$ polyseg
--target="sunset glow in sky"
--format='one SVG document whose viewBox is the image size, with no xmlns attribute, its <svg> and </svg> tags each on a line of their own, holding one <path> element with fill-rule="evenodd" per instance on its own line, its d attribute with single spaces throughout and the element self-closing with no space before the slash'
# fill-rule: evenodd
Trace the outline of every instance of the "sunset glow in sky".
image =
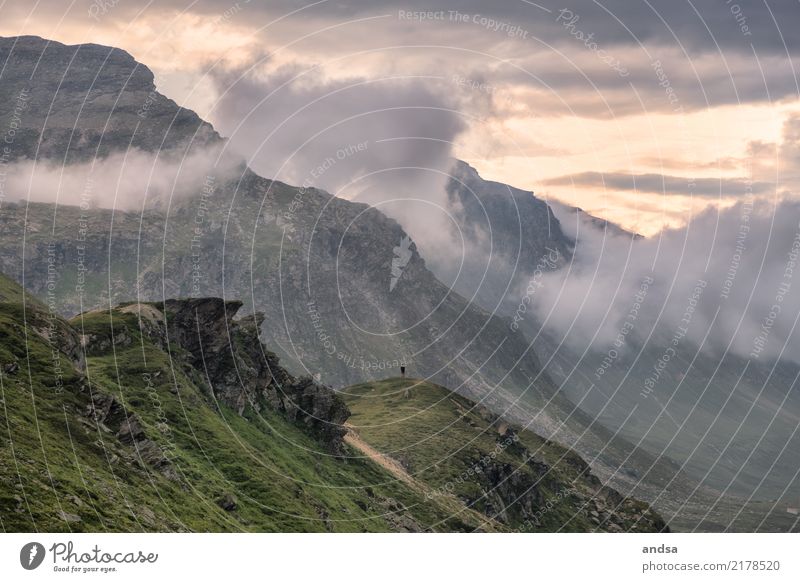
<svg viewBox="0 0 800 582">
<path fill-rule="evenodd" d="M 441 144 L 441 160 L 453 155 L 474 165 L 483 176 L 572 204 L 646 235 L 686 223 L 695 212 L 710 206 L 727 207 L 747 193 L 773 200 L 793 194 L 800 157 L 800 107 L 793 58 L 800 45 L 797 27 L 787 28 L 777 1 L 755 12 L 721 0 L 690 10 L 670 10 L 673 2 L 576 1 L 568 5 L 511 0 L 495 6 L 475 1 L 431 3 L 397 1 L 299 4 L 286 1 L 268 3 L 215 1 L 134 3 L 123 0 L 77 1 L 68 6 L 61 2 L 5 2 L 0 36 L 37 35 L 71 44 L 90 42 L 122 47 L 155 72 L 159 91 L 209 120 L 263 174 L 296 183 L 322 153 L 303 150 L 316 133 L 336 130 L 341 145 L 375 139 L 375 126 L 390 123 L 392 111 L 411 108 L 428 111 L 420 129 L 403 121 L 391 127 L 425 134 L 398 136 Z M 316 185 L 347 195 L 341 171 Z M 281 122 L 295 113 L 298 119 L 289 136 L 280 133 Z M 355 174 L 377 170 L 372 165 L 355 163 L 346 169 Z"/>
</svg>

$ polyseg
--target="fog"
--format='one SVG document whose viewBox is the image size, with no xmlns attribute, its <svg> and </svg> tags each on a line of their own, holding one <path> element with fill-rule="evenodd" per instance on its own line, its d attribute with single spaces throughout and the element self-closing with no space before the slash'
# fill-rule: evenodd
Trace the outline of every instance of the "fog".
<svg viewBox="0 0 800 582">
<path fill-rule="evenodd" d="M 428 253 L 449 248 L 451 220 L 448 215 L 445 188 L 452 162 L 452 144 L 467 127 L 469 119 L 461 114 L 450 82 L 441 79 L 394 75 L 368 80 L 355 75 L 346 79 L 330 79 L 321 68 L 298 63 L 273 67 L 267 59 L 249 69 L 216 71 L 214 77 L 220 97 L 210 116 L 214 124 L 230 141 L 231 147 L 244 155 L 252 168 L 263 176 L 300 186 L 314 186 L 346 199 L 370 204 L 402 223 L 412 235 L 419 249 L 427 249 Z"/>
<path fill-rule="evenodd" d="M 576 240 L 574 258 L 566 268 L 544 274 L 534 302 L 537 317 L 575 348 L 610 349 L 623 329 L 629 338 L 637 337 L 636 349 L 644 339 L 665 346 L 686 341 L 718 353 L 728 350 L 745 357 L 760 359 L 789 358 L 800 363 L 800 344 L 794 331 L 800 309 L 800 201 L 758 199 L 741 201 L 725 211 L 708 210 L 694 217 L 686 228 L 667 230 L 654 238 L 637 240 L 609 233 L 558 209 L 563 226 Z M 631 349 L 632 342 L 626 341 L 622 349 Z"/>
<path fill-rule="evenodd" d="M 196 148 L 186 157 L 178 157 L 168 153 L 154 154 L 133 149 L 83 163 L 65 165 L 49 160 L 21 160 L 2 165 L 2 191 L 5 200 L 12 202 L 26 201 L 70 205 L 88 204 L 95 207 L 132 211 L 156 207 L 163 208 L 172 203 L 191 196 L 199 195 L 207 176 L 212 175 L 218 180 L 233 177 L 240 168 L 241 159 L 224 153 L 221 145 L 202 149 Z"/>
</svg>

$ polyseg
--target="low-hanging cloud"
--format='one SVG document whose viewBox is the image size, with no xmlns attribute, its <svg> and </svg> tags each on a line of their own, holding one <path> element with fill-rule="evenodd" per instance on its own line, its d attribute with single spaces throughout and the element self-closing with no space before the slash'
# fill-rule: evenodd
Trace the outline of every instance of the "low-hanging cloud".
<svg viewBox="0 0 800 582">
<path fill-rule="evenodd" d="M 250 166 L 261 175 L 299 186 L 321 188 L 346 199 L 369 203 L 400 222 L 411 233 L 417 245 L 433 249 L 441 234 L 449 230 L 444 188 L 452 162 L 452 144 L 467 126 L 453 98 L 448 96 L 449 80 L 399 76 L 371 79 L 356 77 L 330 79 L 322 68 L 292 64 L 271 68 L 272 62 L 257 63 L 250 71 L 216 71 L 214 77 L 220 97 L 211 115 L 216 128 L 228 136 L 233 149 L 246 153 Z"/>
<path fill-rule="evenodd" d="M 800 363 L 800 340 L 793 330 L 800 310 L 800 201 L 788 198 L 777 201 L 762 198 L 744 200 L 725 210 L 710 209 L 693 218 L 686 228 L 667 230 L 650 239 L 613 236 L 561 211 L 560 221 L 576 241 L 574 259 L 567 267 L 544 275 L 535 306 L 538 317 L 575 348 L 607 349 L 618 335 L 638 297 L 643 282 L 648 282 L 647 294 L 634 320 L 632 337 L 657 343 L 676 334 L 695 345 L 719 352 L 730 350 L 741 356 L 760 359 L 787 358 Z"/>
<path fill-rule="evenodd" d="M 50 160 L 19 160 L 2 166 L 2 197 L 9 202 L 36 202 L 75 206 L 88 204 L 94 207 L 134 211 L 146 208 L 163 207 L 188 197 L 199 195 L 207 178 L 212 175 L 217 181 L 234 176 L 241 163 L 239 158 L 221 152 L 221 145 L 207 148 L 195 148 L 185 157 L 164 153 L 156 154 L 134 149 L 86 162 L 66 165 Z"/>
</svg>

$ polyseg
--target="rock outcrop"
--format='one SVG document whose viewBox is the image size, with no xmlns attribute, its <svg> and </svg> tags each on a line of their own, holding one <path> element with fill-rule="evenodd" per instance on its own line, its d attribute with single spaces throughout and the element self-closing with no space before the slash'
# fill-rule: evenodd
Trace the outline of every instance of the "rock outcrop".
<svg viewBox="0 0 800 582">
<path fill-rule="evenodd" d="M 280 365 L 278 357 L 264 346 L 259 337 L 264 314 L 257 313 L 234 319 L 243 304 L 238 301 L 227 301 L 217 298 L 197 298 L 181 300 L 172 300 L 152 305 L 159 315 L 149 312 L 149 316 L 141 318 L 143 330 L 161 346 L 176 346 L 185 352 L 186 361 L 210 387 L 216 399 L 243 415 L 249 406 L 258 412 L 264 405 L 283 414 L 287 419 L 302 425 L 334 454 L 341 454 L 346 429 L 342 426 L 351 413 L 343 400 L 330 388 L 314 381 L 309 377 L 295 378 Z"/>
<path fill-rule="evenodd" d="M 133 461 L 153 468 L 157 470 L 169 479 L 176 481 L 180 478 L 177 472 L 162 448 L 153 440 L 149 438 L 137 415 L 125 409 L 115 397 L 109 394 L 96 392 L 91 394 L 91 403 L 87 405 L 85 413 L 101 430 L 113 434 L 122 444 L 134 449 Z"/>
</svg>

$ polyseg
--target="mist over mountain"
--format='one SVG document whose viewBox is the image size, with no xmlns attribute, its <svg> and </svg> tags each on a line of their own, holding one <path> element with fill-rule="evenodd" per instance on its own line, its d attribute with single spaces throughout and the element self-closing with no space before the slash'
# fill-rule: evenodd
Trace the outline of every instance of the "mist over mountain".
<svg viewBox="0 0 800 582">
<path fill-rule="evenodd" d="M 247 126 L 239 149 L 263 150 L 244 159 L 207 122 L 158 93 L 150 71 L 121 50 L 95 45 L 68 46 L 31 37 L 2 39 L 3 86 L 0 119 L 19 126 L 3 164 L 0 269 L 45 302 L 51 312 L 69 317 L 86 312 L 115 314 L 121 301 L 165 307 L 172 298 L 237 300 L 291 380 L 304 375 L 338 389 L 397 376 L 402 365 L 411 376 L 430 380 L 522 428 L 580 453 L 603 484 L 634 498 L 650 501 L 675 528 L 745 529 L 766 521 L 774 529 L 792 529 L 781 510 L 795 499 L 777 490 L 794 482 L 785 471 L 764 491 L 753 475 L 770 463 L 796 467 L 793 453 L 776 458 L 776 443 L 786 442 L 793 409 L 780 418 L 765 461 L 739 478 L 705 480 L 701 463 L 684 463 L 692 451 L 667 451 L 668 431 L 647 439 L 607 405 L 628 413 L 639 404 L 632 390 L 619 400 L 599 400 L 572 377 L 589 352 L 602 355 L 615 338 L 645 277 L 652 280 L 629 345 L 664 351 L 690 300 L 696 302 L 681 350 L 705 358 L 704 330 L 717 334 L 707 349 L 725 345 L 725 334 L 735 337 L 738 356 L 749 346 L 745 331 L 711 326 L 719 302 L 710 301 L 721 283 L 730 249 L 714 248 L 716 271 L 709 274 L 709 257 L 695 251 L 706 243 L 711 224 L 735 239 L 737 207 L 725 214 L 700 216 L 702 228 L 666 232 L 657 239 L 641 239 L 580 212 L 553 208 L 530 192 L 483 180 L 474 168 L 452 159 L 449 145 L 426 148 L 386 139 L 409 122 L 401 113 L 394 126 L 375 123 L 371 134 L 330 135 L 295 158 L 284 153 L 291 139 L 270 159 L 269 141 L 257 145 L 259 122 L 279 133 L 297 88 L 275 113 L 258 108 L 260 121 Z M 786 243 L 763 233 L 748 240 L 755 252 L 742 260 L 725 302 L 747 315 L 741 330 L 754 333 L 766 303 L 753 305 L 745 283 L 758 274 L 759 297 L 768 297 L 785 276 Z M 419 98 L 426 109 L 439 106 L 437 93 L 418 94 L 402 84 L 378 98 L 397 105 Z M 422 118 L 423 141 L 449 140 L 462 129 L 455 117 L 443 125 Z M 775 357 L 794 330 L 776 323 L 761 345 L 764 360 Z M 318 123 L 312 110 L 317 93 L 313 85 L 301 96 L 313 113 L 293 120 L 287 131 L 301 133 L 303 121 Z M 257 164 L 298 180 L 295 186 L 259 175 Z M 780 233 L 791 232 L 793 206 L 774 224 Z M 754 207 L 751 220 L 761 228 L 769 222 L 761 208 Z M 332 194 L 318 188 L 327 179 L 341 187 Z M 785 410 L 777 392 L 769 397 L 774 410 Z M 738 460 L 753 457 L 737 440 Z M 241 98 L 252 99 L 265 88 L 256 85 Z M 342 86 L 341 107 L 348 113 L 347 88 Z M 226 385 L 236 385 L 235 373 L 227 369 Z M 787 292 L 786 309 L 797 307 Z M 701 409 L 708 415 L 719 400 Z M 737 401 L 740 416 L 750 413 Z M 235 410 L 242 399 L 226 403 Z"/>
<path fill-rule="evenodd" d="M 481 179 L 475 170 L 458 162 L 449 186 L 452 214 L 459 218 L 458 229 L 470 243 L 455 286 L 479 305 L 511 318 L 513 330 L 527 334 L 547 374 L 587 413 L 654 454 L 671 458 L 702 484 L 749 498 L 794 498 L 798 466 L 800 403 L 795 386 L 800 371 L 794 327 L 800 311 L 794 278 L 798 258 L 800 206 L 789 198 L 775 202 L 747 200 L 719 212 L 709 210 L 696 216 L 685 229 L 666 230 L 657 237 L 644 238 L 562 204 L 547 204 L 530 193 Z M 453 277 L 452 271 L 430 263 L 443 280 Z"/>
</svg>

